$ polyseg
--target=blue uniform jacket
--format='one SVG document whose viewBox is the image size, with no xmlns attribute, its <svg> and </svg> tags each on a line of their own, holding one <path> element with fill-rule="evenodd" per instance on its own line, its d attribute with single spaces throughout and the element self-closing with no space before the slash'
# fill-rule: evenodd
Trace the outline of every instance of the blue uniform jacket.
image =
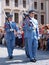
<svg viewBox="0 0 49 65">
<path fill-rule="evenodd" d="M 4 29 L 5 27 L 6 37 L 5 35 L 6 39 L 11 39 L 15 38 L 14 32 L 15 29 L 17 32 L 18 28 L 16 27 L 16 23 L 14 22 L 11 23 L 7 21 L 6 23 L 5 21 Z M 13 30 L 13 31 L 10 31 L 11 27 Z"/>
<path fill-rule="evenodd" d="M 24 33 L 24 38 L 33 38 L 33 27 L 32 23 L 31 23 L 29 18 L 25 19 L 23 23 L 24 23 L 23 29 Z"/>
<path fill-rule="evenodd" d="M 29 19 L 25 19 L 23 28 L 24 32 L 24 37 L 27 38 L 25 37 L 33 39 L 35 39 L 33 38 L 37 39 L 39 35 L 38 23 L 36 19 L 32 18 L 32 19 L 27 18 Z"/>
</svg>

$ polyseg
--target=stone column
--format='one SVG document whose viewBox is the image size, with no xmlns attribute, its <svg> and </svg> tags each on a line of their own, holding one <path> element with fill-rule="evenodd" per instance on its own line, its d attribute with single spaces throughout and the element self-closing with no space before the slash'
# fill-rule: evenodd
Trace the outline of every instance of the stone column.
<svg viewBox="0 0 49 65">
<path fill-rule="evenodd" d="M 18 1 L 19 3 L 18 2 L 20 10 L 24 9 L 23 8 L 23 0 L 20 0 Z"/>
<path fill-rule="evenodd" d="M 46 1 L 46 22 L 48 25 L 49 21 L 49 1 L 47 0 Z"/>
<path fill-rule="evenodd" d="M 41 9 L 40 7 L 41 5 L 40 6 L 41 1 L 39 0 L 37 0 L 38 4 L 37 5 L 37 9 L 38 19 L 38 23 L 41 24 L 41 11 L 40 13 Z"/>
<path fill-rule="evenodd" d="M 33 2 L 32 0 L 29 0 L 29 9 L 27 10 L 32 10 L 32 6 Z"/>
<path fill-rule="evenodd" d="M 3 0 L 0 0 L 0 27 L 2 22 L 1 20 L 1 16 L 2 18 L 1 13 L 2 13 L 1 2 Z"/>
</svg>

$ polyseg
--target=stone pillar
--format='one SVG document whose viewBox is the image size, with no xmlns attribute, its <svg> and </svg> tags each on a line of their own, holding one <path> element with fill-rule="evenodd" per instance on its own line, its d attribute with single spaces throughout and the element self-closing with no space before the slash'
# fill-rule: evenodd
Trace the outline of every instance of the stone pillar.
<svg viewBox="0 0 49 65">
<path fill-rule="evenodd" d="M 29 0 L 26 0 L 26 7 L 28 11 L 29 8 Z"/>
<path fill-rule="evenodd" d="M 1 2 L 2 0 L 0 0 L 0 27 L 2 22 L 1 20 L 1 16 L 2 17 L 1 15 L 2 13 Z"/>
<path fill-rule="evenodd" d="M 40 13 L 41 9 L 40 6 L 41 0 L 37 0 L 38 4 L 37 5 L 37 11 L 38 19 L 38 23 L 41 24 L 41 11 Z"/>
<path fill-rule="evenodd" d="M 49 22 L 49 1 L 47 0 L 46 1 L 46 24 L 48 24 Z"/>
<path fill-rule="evenodd" d="M 32 6 L 33 2 L 32 0 L 29 0 L 29 9 L 27 10 L 32 10 Z"/>
<path fill-rule="evenodd" d="M 23 0 L 19 0 L 18 3 L 19 1 L 19 7 L 21 11 L 23 8 Z"/>
</svg>

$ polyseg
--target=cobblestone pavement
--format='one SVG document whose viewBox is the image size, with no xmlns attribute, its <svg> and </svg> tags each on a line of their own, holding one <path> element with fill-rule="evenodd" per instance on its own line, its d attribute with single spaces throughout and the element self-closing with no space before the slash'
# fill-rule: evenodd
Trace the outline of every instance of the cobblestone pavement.
<svg viewBox="0 0 49 65">
<path fill-rule="evenodd" d="M 49 51 L 44 51 L 38 50 L 37 55 L 37 62 L 36 63 L 30 62 L 28 58 L 26 57 L 24 49 L 19 48 L 15 48 L 13 52 L 13 56 L 14 56 L 12 60 L 10 60 L 8 59 L 7 48 L 3 46 L 0 45 L 0 65 L 49 65 Z"/>
</svg>

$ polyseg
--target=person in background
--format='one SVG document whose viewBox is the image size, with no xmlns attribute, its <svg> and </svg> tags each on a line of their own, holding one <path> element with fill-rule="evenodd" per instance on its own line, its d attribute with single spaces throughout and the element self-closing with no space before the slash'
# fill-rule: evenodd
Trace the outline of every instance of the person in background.
<svg viewBox="0 0 49 65">
<path fill-rule="evenodd" d="M 47 50 L 47 37 L 46 39 L 48 31 L 47 30 L 48 28 L 45 24 L 44 28 L 43 39 L 43 50 Z"/>
<path fill-rule="evenodd" d="M 49 51 L 49 27 L 47 30 L 47 34 L 46 38 L 47 42 L 47 49 L 45 49 Z"/>
<path fill-rule="evenodd" d="M 18 46 L 22 48 L 22 35 L 21 26 L 18 31 L 17 38 L 18 36 L 18 41 L 17 42 Z"/>
<path fill-rule="evenodd" d="M 0 30 L 0 44 L 2 44 L 2 37 L 3 35 L 2 30 Z"/>
</svg>

